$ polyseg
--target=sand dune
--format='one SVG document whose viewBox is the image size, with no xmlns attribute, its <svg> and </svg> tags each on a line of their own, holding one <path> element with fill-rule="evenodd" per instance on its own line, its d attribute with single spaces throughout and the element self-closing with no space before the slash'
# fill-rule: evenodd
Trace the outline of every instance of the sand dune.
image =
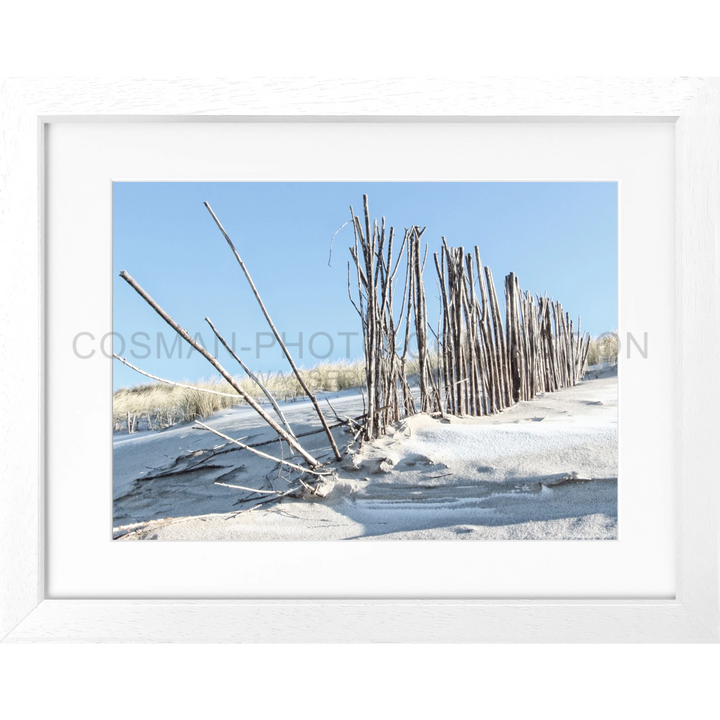
<svg viewBox="0 0 720 720">
<path fill-rule="evenodd" d="M 323 488 L 326 497 L 309 499 L 286 498 L 270 505 L 252 506 L 268 495 L 252 494 L 237 487 L 279 492 L 289 487 L 277 465 L 230 446 L 218 446 L 217 437 L 187 425 L 162 431 L 114 437 L 114 533 L 119 539 L 204 540 L 393 540 L 614 539 L 617 535 L 617 376 L 612 372 L 564 390 L 522 402 L 500 414 L 491 417 L 434 419 L 422 414 L 400 422 L 384 437 L 332 464 L 337 473 Z M 236 408 L 213 415 L 206 424 L 245 442 L 259 442 L 273 437 L 250 408 Z M 318 427 L 309 402 L 284 403 L 283 410 L 298 435 Z M 358 393 L 349 391 L 329 397 L 339 415 L 362 413 L 362 400 Z M 307 449 L 324 462 L 332 459 L 328 442 L 321 433 L 302 439 Z M 342 450 L 352 438 L 342 427 L 333 431 Z M 272 455 L 280 452 L 277 442 L 263 448 Z"/>
</svg>

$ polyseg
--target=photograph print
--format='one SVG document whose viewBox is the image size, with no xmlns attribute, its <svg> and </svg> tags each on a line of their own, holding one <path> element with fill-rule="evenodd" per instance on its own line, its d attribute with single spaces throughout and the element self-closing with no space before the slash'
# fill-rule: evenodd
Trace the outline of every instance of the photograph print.
<svg viewBox="0 0 720 720">
<path fill-rule="evenodd" d="M 113 473 L 112 537 L 118 540 L 332 541 L 343 540 L 425 541 L 520 540 L 589 541 L 616 540 L 618 531 L 617 339 L 618 184 L 614 182 L 114 182 L 113 187 Z"/>
</svg>

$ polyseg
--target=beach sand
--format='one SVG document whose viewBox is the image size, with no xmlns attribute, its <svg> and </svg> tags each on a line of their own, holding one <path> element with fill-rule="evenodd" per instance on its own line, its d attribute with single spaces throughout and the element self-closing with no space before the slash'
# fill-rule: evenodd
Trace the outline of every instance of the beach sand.
<svg viewBox="0 0 720 720">
<path fill-rule="evenodd" d="M 497 415 L 479 418 L 434 418 L 420 414 L 395 424 L 386 437 L 364 445 L 359 453 L 354 443 L 341 462 L 333 463 L 328 439 L 321 432 L 301 439 L 303 446 L 336 473 L 321 489 L 324 497 L 289 498 L 253 507 L 268 494 L 252 494 L 242 488 L 284 492 L 289 486 L 277 464 L 225 444 L 214 434 L 185 425 L 158 432 L 114 435 L 114 536 L 121 540 L 344 540 L 608 540 L 617 538 L 617 374 L 613 369 L 570 388 L 522 402 Z M 272 432 L 247 406 L 220 412 L 204 422 L 233 438 L 252 444 L 273 438 Z M 283 410 L 297 435 L 317 428 L 319 424 L 309 401 L 283 403 Z M 362 397 L 354 390 L 327 396 L 340 417 L 362 413 Z M 353 438 L 343 426 L 332 431 L 343 452 Z M 273 456 L 279 453 L 278 442 L 260 448 Z M 324 401 L 328 419 L 335 419 Z"/>
</svg>

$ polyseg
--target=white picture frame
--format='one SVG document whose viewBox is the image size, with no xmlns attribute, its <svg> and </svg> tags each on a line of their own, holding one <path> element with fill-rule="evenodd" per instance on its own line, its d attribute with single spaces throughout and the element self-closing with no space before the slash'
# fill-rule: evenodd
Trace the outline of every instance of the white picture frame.
<svg viewBox="0 0 720 720">
<path fill-rule="evenodd" d="M 391 81 L 257 79 L 246 80 L 174 81 L 10 80 L 2 88 L 0 198 L 1 267 L 5 269 L 2 299 L 2 406 L 14 410 L 0 414 L 0 635 L 7 642 L 523 642 L 718 642 L 720 634 L 719 493 L 716 480 L 718 409 L 707 399 L 717 397 L 720 383 L 715 366 L 720 342 L 717 338 L 720 236 L 720 79 L 482 79 L 475 81 L 408 79 Z M 44 140 L 46 123 L 76 117 L 91 121 L 173 119 L 240 121 L 244 118 L 312 120 L 424 119 L 441 121 L 622 119 L 659 120 L 676 124 L 676 365 L 678 516 L 677 596 L 668 601 L 430 600 L 46 600 L 44 582 L 44 373 L 43 318 Z"/>
</svg>

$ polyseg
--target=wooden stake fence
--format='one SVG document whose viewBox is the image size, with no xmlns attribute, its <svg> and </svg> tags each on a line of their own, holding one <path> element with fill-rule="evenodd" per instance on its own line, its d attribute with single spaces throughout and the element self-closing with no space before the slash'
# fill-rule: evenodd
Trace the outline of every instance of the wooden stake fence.
<svg viewBox="0 0 720 720">
<path fill-rule="evenodd" d="M 441 288 L 441 315 L 443 320 L 442 359 L 444 367 L 446 412 L 459 415 L 485 415 L 500 411 L 519 401 L 532 399 L 539 392 L 550 392 L 573 386 L 582 379 L 586 368 L 590 336 L 581 334 L 579 318 L 577 334 L 569 315 L 559 303 L 537 295 L 537 304 L 530 292 L 522 292 L 517 276 L 511 272 L 505 277 L 505 323 L 504 328 L 491 270 L 482 266 L 477 246 L 474 254 L 465 254 L 463 248 L 449 248 L 443 237 L 443 261 L 435 263 Z"/>
<path fill-rule="evenodd" d="M 407 374 L 413 322 L 418 352 L 418 377 L 420 385 L 420 405 L 422 411 L 430 412 L 440 408 L 439 391 L 431 366 L 428 337 L 427 308 L 423 276 L 427 253 L 422 247 L 422 237 L 425 230 L 415 226 L 405 232 L 397 256 L 394 252 L 395 235 L 394 228 L 386 229 L 385 218 L 371 223 L 367 196 L 363 196 L 364 223 L 350 207 L 355 242 L 350 252 L 355 269 L 357 284 L 356 299 L 351 286 L 351 268 L 348 262 L 348 293 L 351 301 L 361 319 L 365 353 L 368 396 L 367 418 L 363 430 L 363 439 L 370 439 L 383 435 L 388 424 L 417 411 Z M 405 278 L 399 316 L 395 317 L 394 300 L 396 279 L 403 257 L 405 261 Z M 399 350 L 401 337 L 403 349 Z"/>
<path fill-rule="evenodd" d="M 348 294 L 362 321 L 365 352 L 368 412 L 363 438 L 370 439 L 384 434 L 387 424 L 418 412 L 408 378 L 408 354 L 413 322 L 417 354 L 417 378 L 420 412 L 478 416 L 496 413 L 522 400 L 530 400 L 540 392 L 551 392 L 577 384 L 584 376 L 589 348 L 589 334 L 581 335 L 579 318 L 577 330 L 560 303 L 522 291 L 516 274 L 507 274 L 504 284 L 505 313 L 504 322 L 491 269 L 482 265 L 478 246 L 473 253 L 449 246 L 443 236 L 441 250 L 433 256 L 439 289 L 440 319 L 437 340 L 436 365 L 433 369 L 423 272 L 428 250 L 421 247 L 424 230 L 416 226 L 406 231 L 397 259 L 393 258 L 393 228 L 386 241 L 385 219 L 371 223 L 367 196 L 363 196 L 364 223 L 350 209 L 356 240 L 350 251 L 357 275 L 357 302 L 351 288 L 351 270 L 348 262 Z M 399 318 L 395 321 L 393 305 L 394 280 L 404 252 L 405 256 L 405 281 Z M 400 327 L 405 324 L 402 352 L 399 347 Z"/>
</svg>

